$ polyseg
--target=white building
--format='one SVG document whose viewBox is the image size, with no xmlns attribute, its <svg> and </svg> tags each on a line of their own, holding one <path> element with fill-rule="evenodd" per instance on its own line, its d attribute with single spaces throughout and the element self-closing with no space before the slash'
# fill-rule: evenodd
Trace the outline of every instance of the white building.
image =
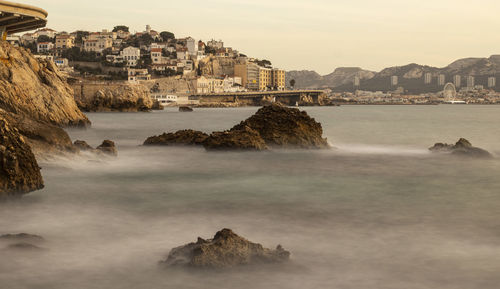
<svg viewBox="0 0 500 289">
<path fill-rule="evenodd" d="M 127 60 L 127 66 L 129 67 L 133 67 L 137 66 L 139 59 L 140 61 L 141 56 L 141 52 L 139 48 L 133 47 L 126 47 L 128 48 L 124 48 L 120 53 L 120 57 L 121 55 L 126 62 Z"/>
<path fill-rule="evenodd" d="M 54 38 L 56 36 L 57 32 L 57 31 L 54 30 L 49 28 L 42 28 L 44 29 L 40 29 L 35 32 L 38 36 L 38 37 L 43 35 L 48 37 L 50 38 Z"/>
<path fill-rule="evenodd" d="M 83 47 L 84 51 L 91 52 L 102 53 L 105 49 L 112 48 L 113 44 L 113 40 L 114 39 L 105 37 L 106 38 L 90 39 L 86 39 L 85 38 Z"/>
<path fill-rule="evenodd" d="M 41 42 L 37 44 L 37 52 L 40 53 L 46 53 L 52 51 L 54 48 L 54 44 L 50 42 Z"/>
<path fill-rule="evenodd" d="M 398 76 L 392 76 L 391 79 L 391 85 L 393 86 L 397 86 L 398 84 Z"/>
<path fill-rule="evenodd" d="M 188 51 L 188 54 L 192 56 L 196 56 L 197 54 L 198 48 L 198 44 L 196 40 L 191 37 L 187 37 L 189 38 L 186 38 L 186 47 Z"/>
<path fill-rule="evenodd" d="M 467 79 L 467 87 L 469 88 L 473 88 L 475 85 L 475 78 L 472 76 L 468 76 Z"/>
<path fill-rule="evenodd" d="M 441 74 L 439 74 L 438 77 L 438 86 L 444 86 L 445 84 L 445 79 L 446 81 L 445 75 Z"/>
<path fill-rule="evenodd" d="M 488 86 L 489 88 L 496 87 L 496 78 L 494 77 L 489 77 L 488 80 Z"/>
<path fill-rule="evenodd" d="M 455 75 L 453 78 L 453 82 L 456 88 L 462 87 L 461 86 L 461 76 L 459 75 Z"/>
<path fill-rule="evenodd" d="M 425 73 L 424 76 L 424 83 L 426 84 L 430 84 L 432 81 L 432 74 L 430 73 Z"/>
</svg>

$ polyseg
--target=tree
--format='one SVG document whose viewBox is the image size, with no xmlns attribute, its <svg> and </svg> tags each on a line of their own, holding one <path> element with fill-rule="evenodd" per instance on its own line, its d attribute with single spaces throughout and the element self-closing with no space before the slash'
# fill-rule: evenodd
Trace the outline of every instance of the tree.
<svg viewBox="0 0 500 289">
<path fill-rule="evenodd" d="M 290 85 L 293 89 L 294 88 L 296 83 L 295 79 L 291 79 L 290 81 Z"/>
<path fill-rule="evenodd" d="M 40 35 L 37 39 L 37 43 L 46 42 L 53 42 L 53 39 L 45 35 Z"/>
<path fill-rule="evenodd" d="M 167 41 L 169 39 L 175 39 L 175 35 L 173 33 L 166 31 L 164 31 L 160 33 L 160 37 L 164 40 L 162 41 Z"/>
<path fill-rule="evenodd" d="M 120 31 L 120 30 L 125 32 L 129 32 L 129 27 L 128 27 L 124 25 L 117 25 L 119 26 L 115 26 L 112 31 L 112 32 L 116 32 Z"/>
<path fill-rule="evenodd" d="M 83 42 L 83 38 L 88 36 L 91 33 L 87 31 L 79 31 L 81 30 L 77 31 L 76 32 L 75 44 L 82 44 Z"/>
</svg>

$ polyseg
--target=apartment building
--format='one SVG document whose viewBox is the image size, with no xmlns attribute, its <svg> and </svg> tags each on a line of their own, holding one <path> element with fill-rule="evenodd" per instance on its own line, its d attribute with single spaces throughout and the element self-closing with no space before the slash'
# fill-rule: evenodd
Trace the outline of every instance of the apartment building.
<svg viewBox="0 0 500 289">
<path fill-rule="evenodd" d="M 286 76 L 285 78 L 286 73 L 285 70 L 275 68 L 273 69 L 272 70 L 272 85 L 273 89 L 279 90 L 281 91 L 286 89 Z"/>
<path fill-rule="evenodd" d="M 55 48 L 59 50 L 62 49 L 66 49 L 74 47 L 75 43 L 75 37 L 71 35 L 67 34 L 60 34 L 56 36 L 55 47 Z"/>
<path fill-rule="evenodd" d="M 241 85 L 249 90 L 255 91 L 259 90 L 259 78 L 260 74 L 258 65 L 254 63 L 247 63 L 245 64 L 235 64 L 234 69 L 234 75 L 241 78 Z"/>
<path fill-rule="evenodd" d="M 120 57 L 121 55 L 126 62 L 127 60 L 127 66 L 129 67 L 133 67 L 137 66 L 139 59 L 140 61 L 141 56 L 141 52 L 139 48 L 133 47 L 129 46 L 131 47 L 124 48 L 120 53 Z"/>
</svg>

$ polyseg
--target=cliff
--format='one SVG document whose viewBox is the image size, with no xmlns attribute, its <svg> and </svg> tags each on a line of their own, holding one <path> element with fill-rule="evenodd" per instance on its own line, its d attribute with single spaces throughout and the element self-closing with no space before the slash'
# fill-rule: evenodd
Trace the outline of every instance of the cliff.
<svg viewBox="0 0 500 289">
<path fill-rule="evenodd" d="M 84 111 L 94 112 L 107 111 L 120 111 L 124 112 L 137 111 L 148 111 L 152 109 L 154 102 L 150 97 L 148 88 L 140 84 L 118 83 L 83 83 L 83 85 L 79 84 L 74 85 L 75 99 L 78 107 Z"/>
<path fill-rule="evenodd" d="M 6 119 L 0 116 L 0 146 L 0 198 L 22 194 L 43 188 L 43 182 L 39 167 L 34 155 L 31 150 L 29 145 L 25 141 L 16 128 L 12 127 Z"/>
<path fill-rule="evenodd" d="M 73 126 L 84 127 L 89 125 L 90 123 L 86 116 L 78 109 L 73 97 L 73 92 L 71 88 L 67 83 L 65 78 L 58 70 L 54 63 L 50 61 L 40 60 L 35 59 L 31 53 L 22 48 L 17 48 L 12 46 L 6 42 L 0 42 L 0 108 L 6 111 L 14 114 L 27 116 L 34 120 L 59 126 Z"/>
</svg>

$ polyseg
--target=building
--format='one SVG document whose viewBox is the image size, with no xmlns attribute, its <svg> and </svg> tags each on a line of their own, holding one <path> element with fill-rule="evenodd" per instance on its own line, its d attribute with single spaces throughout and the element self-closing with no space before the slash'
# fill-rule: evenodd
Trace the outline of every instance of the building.
<svg viewBox="0 0 500 289">
<path fill-rule="evenodd" d="M 222 49 L 224 46 L 224 44 L 222 40 L 216 41 L 213 39 L 209 41 L 206 44 L 207 47 L 210 47 L 216 49 Z"/>
<path fill-rule="evenodd" d="M 234 69 L 234 75 L 241 78 L 242 86 L 248 89 L 249 90 L 255 91 L 259 90 L 259 67 L 257 64 L 253 63 L 247 63 L 245 64 L 235 64 Z"/>
<path fill-rule="evenodd" d="M 56 37 L 55 44 L 55 48 L 58 50 L 68 49 L 74 47 L 75 43 L 75 37 L 67 34 L 58 34 Z"/>
<path fill-rule="evenodd" d="M 488 87 L 491 88 L 496 87 L 496 78 L 494 77 L 489 77 L 488 80 Z"/>
<path fill-rule="evenodd" d="M 241 85 L 241 78 L 237 77 L 211 77 L 209 78 L 202 76 L 195 80 L 193 84 L 196 90 L 197 94 L 222 93 L 227 93 L 244 91 Z"/>
<path fill-rule="evenodd" d="M 462 87 L 461 86 L 461 76 L 459 75 L 455 75 L 453 78 L 453 82 L 456 88 Z"/>
<path fill-rule="evenodd" d="M 46 36 L 50 38 L 54 38 L 56 36 L 57 32 L 57 31 L 54 30 L 49 28 L 42 28 L 44 29 L 40 29 L 35 32 L 37 36 L 37 39 L 40 36 Z"/>
<path fill-rule="evenodd" d="M 355 76 L 354 79 L 353 83 L 355 87 L 359 87 L 360 85 L 360 78 L 359 76 Z"/>
<path fill-rule="evenodd" d="M 128 81 L 130 82 L 134 82 L 147 80 L 151 80 L 151 75 L 149 74 L 147 69 L 130 69 L 129 67 L 128 72 Z"/>
<path fill-rule="evenodd" d="M 28 44 L 30 44 L 36 42 L 37 38 L 38 38 L 38 34 L 36 33 L 26 33 L 21 36 L 21 43 L 25 45 Z"/>
<path fill-rule="evenodd" d="M 258 81 L 259 87 L 259 91 L 271 90 L 273 84 L 272 80 L 273 72 L 271 68 L 263 67 L 259 67 L 259 77 Z"/>
<path fill-rule="evenodd" d="M 273 69 L 272 70 L 272 88 L 276 90 L 281 90 L 279 91 L 285 90 L 286 86 L 286 76 L 285 78 L 286 73 L 284 70 L 275 68 Z"/>
<path fill-rule="evenodd" d="M 198 44 L 195 39 L 191 38 L 193 37 L 189 37 L 185 39 L 186 43 L 186 47 L 189 55 L 194 56 L 198 55 L 197 54 L 198 48 Z"/>
<path fill-rule="evenodd" d="M 445 75 L 441 74 L 439 74 L 437 79 L 438 85 L 439 86 L 444 86 L 445 84 L 446 79 Z"/>
<path fill-rule="evenodd" d="M 432 74 L 430 73 L 425 73 L 424 76 L 424 83 L 426 84 L 430 84 L 432 81 Z"/>
<path fill-rule="evenodd" d="M 57 58 L 59 59 L 55 59 L 54 62 L 59 68 L 64 68 L 69 67 L 69 63 L 68 59 L 64 58 Z"/>
<path fill-rule="evenodd" d="M 99 54 L 101 54 L 105 49 L 112 48 L 113 44 L 113 40 L 110 38 L 99 38 L 97 39 L 85 39 L 84 41 L 83 50 L 87 52 L 95 52 Z"/>
<path fill-rule="evenodd" d="M 153 48 L 152 46 L 151 51 L 151 56 L 152 64 L 163 64 L 164 62 L 164 60 L 162 54 L 162 48 Z"/>
<path fill-rule="evenodd" d="M 133 67 L 137 66 L 139 59 L 140 61 L 141 56 L 141 52 L 139 48 L 133 47 L 129 46 L 131 47 L 124 48 L 120 53 L 120 54 L 126 62 L 128 67 Z"/>
<path fill-rule="evenodd" d="M 391 79 L 391 85 L 393 86 L 397 86 L 398 84 L 398 76 L 392 76 Z"/>
<path fill-rule="evenodd" d="M 177 59 L 180 60 L 185 60 L 189 58 L 188 49 L 183 47 L 182 48 L 178 48 L 176 52 L 177 54 Z"/>
<path fill-rule="evenodd" d="M 467 79 L 467 87 L 469 88 L 473 88 L 475 85 L 475 78 L 472 76 L 468 76 Z"/>
<path fill-rule="evenodd" d="M 37 44 L 37 52 L 40 53 L 45 53 L 52 52 L 54 48 L 54 44 L 51 42 L 41 42 Z"/>
</svg>

